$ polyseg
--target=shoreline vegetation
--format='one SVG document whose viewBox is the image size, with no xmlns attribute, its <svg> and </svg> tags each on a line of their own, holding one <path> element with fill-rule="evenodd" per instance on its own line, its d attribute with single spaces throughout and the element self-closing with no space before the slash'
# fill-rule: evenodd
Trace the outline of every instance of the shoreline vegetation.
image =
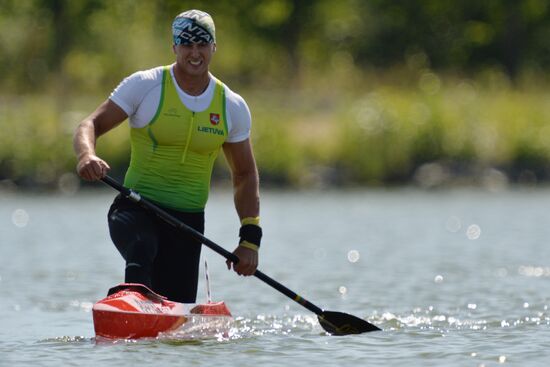
<svg viewBox="0 0 550 367">
<path fill-rule="evenodd" d="M 247 100 L 253 114 L 253 130 L 252 139 L 263 186 L 288 188 L 367 187 L 410 185 L 431 188 L 459 185 L 471 185 L 495 188 L 518 184 L 534 185 L 550 181 L 550 89 L 540 85 L 535 77 L 524 87 L 512 84 L 505 75 L 494 71 L 476 79 L 441 76 L 430 70 L 421 70 L 414 74 L 394 80 L 400 72 L 388 73 L 387 77 L 363 75 L 359 80 L 350 74 L 317 81 L 288 91 L 282 88 L 256 90 L 249 88 L 236 89 Z M 71 98 L 53 92 L 48 94 L 0 95 L 0 126 L 5 133 L 0 135 L 0 189 L 61 189 L 74 190 L 84 184 L 75 175 L 75 158 L 72 149 L 72 135 L 78 122 L 105 98 L 94 96 Z M 113 176 L 122 177 L 129 158 L 128 125 L 124 124 L 98 140 L 97 153 L 111 164 Z M 213 177 L 213 184 L 230 178 L 221 153 Z"/>
<path fill-rule="evenodd" d="M 133 72 L 174 62 L 169 28 L 174 16 L 184 10 L 198 7 L 212 14 L 217 24 L 217 50 L 211 66 L 213 74 L 246 99 L 253 116 L 252 138 L 263 187 L 370 187 L 416 185 L 427 189 L 465 184 L 495 188 L 511 185 L 536 185 L 550 182 L 550 44 L 547 40 L 550 27 L 550 6 L 543 0 L 512 2 L 479 2 L 404 1 L 262 0 L 239 2 L 63 0 L 7 0 L 0 3 L 0 68 L 4 71 L 0 89 L 0 189 L 53 190 L 67 188 L 68 192 L 85 184 L 76 177 L 72 137 L 75 126 L 107 97 L 120 81 Z M 125 123 L 98 141 L 98 154 L 111 165 L 114 177 L 121 178 L 129 159 L 128 127 Z M 229 179 L 222 153 L 214 171 L 213 183 Z"/>
</svg>

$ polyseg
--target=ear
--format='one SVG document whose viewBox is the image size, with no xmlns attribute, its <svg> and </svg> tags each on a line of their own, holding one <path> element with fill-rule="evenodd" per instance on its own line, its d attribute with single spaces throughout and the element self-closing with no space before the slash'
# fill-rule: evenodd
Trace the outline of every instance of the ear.
<svg viewBox="0 0 550 367">
<path fill-rule="evenodd" d="M 213 43 L 212 48 L 212 52 L 215 53 L 217 49 L 216 43 Z"/>
<path fill-rule="evenodd" d="M 172 49 L 174 54 L 176 54 L 176 45 L 172 45 Z"/>
</svg>

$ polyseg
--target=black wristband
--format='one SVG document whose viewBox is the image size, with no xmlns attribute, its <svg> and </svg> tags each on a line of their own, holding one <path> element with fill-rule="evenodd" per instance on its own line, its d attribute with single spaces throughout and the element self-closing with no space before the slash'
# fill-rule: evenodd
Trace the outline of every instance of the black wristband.
<svg viewBox="0 0 550 367">
<path fill-rule="evenodd" d="M 239 233 L 240 238 L 240 242 L 246 241 L 260 247 L 261 238 L 262 236 L 262 230 L 260 226 L 252 224 L 248 224 L 241 226 Z"/>
</svg>

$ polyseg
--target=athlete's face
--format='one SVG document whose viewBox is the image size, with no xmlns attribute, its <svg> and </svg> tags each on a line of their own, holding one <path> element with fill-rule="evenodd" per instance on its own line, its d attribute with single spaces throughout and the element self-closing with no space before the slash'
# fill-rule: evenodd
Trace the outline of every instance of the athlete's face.
<svg viewBox="0 0 550 367">
<path fill-rule="evenodd" d="M 176 54 L 176 61 L 181 70 L 190 75 L 196 76 L 208 73 L 208 68 L 213 55 L 216 49 L 215 43 L 195 43 L 194 44 L 173 46 L 174 53 Z"/>
</svg>

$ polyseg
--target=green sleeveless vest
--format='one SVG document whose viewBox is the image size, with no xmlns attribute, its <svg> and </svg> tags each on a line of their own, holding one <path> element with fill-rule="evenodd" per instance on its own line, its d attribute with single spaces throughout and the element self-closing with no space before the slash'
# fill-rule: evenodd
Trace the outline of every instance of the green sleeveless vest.
<svg viewBox="0 0 550 367">
<path fill-rule="evenodd" d="M 125 186 L 135 190 L 145 197 L 163 206 L 180 211 L 199 212 L 204 210 L 208 197 L 213 166 L 220 149 L 228 134 L 225 112 L 225 90 L 223 84 L 217 79 L 213 98 L 209 107 L 203 112 L 191 112 L 180 100 L 170 72 L 170 66 L 164 66 L 161 96 L 156 114 L 148 125 L 142 128 L 131 128 L 131 158 L 124 182 Z"/>
</svg>

